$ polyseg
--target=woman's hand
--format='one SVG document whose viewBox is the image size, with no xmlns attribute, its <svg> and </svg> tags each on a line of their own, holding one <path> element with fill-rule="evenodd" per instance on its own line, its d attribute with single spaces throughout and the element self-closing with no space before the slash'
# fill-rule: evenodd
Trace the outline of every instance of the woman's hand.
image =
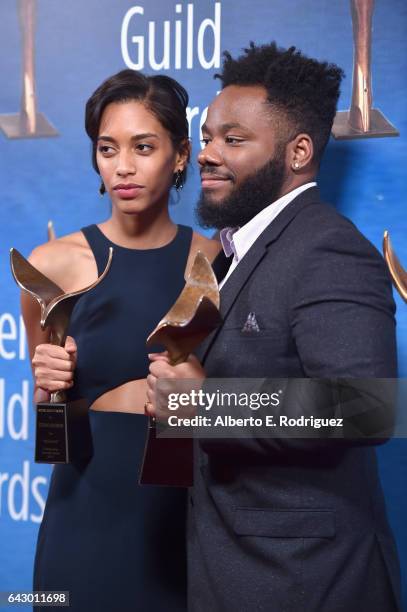
<svg viewBox="0 0 407 612">
<path fill-rule="evenodd" d="M 77 347 L 73 338 L 68 335 L 64 348 L 50 344 L 39 344 L 36 348 L 32 361 L 35 384 L 35 398 L 36 402 L 43 401 L 48 399 L 48 394 L 62 390 L 67 390 L 73 386 L 73 374 L 76 366 L 77 356 Z"/>
</svg>

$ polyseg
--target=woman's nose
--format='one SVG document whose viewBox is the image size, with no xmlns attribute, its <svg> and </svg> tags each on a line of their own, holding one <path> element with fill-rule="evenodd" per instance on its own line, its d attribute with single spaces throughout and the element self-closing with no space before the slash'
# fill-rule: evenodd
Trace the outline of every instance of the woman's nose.
<svg viewBox="0 0 407 612">
<path fill-rule="evenodd" d="M 116 170 L 117 174 L 124 176 L 130 174 L 136 174 L 136 166 L 133 154 L 129 151 L 124 150 L 120 152 L 118 159 L 118 164 Z"/>
</svg>

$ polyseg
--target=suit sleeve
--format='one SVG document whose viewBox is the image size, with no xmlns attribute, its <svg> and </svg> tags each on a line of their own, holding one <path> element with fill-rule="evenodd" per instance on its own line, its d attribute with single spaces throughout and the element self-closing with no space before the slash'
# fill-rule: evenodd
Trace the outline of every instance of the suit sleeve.
<svg viewBox="0 0 407 612">
<path fill-rule="evenodd" d="M 331 228 L 315 238 L 298 271 L 292 291 L 292 309 L 291 324 L 298 353 L 306 376 L 311 377 L 392 378 L 397 376 L 397 364 L 394 315 L 395 309 L 389 277 L 384 261 L 376 250 L 350 223 L 349 227 Z"/>
</svg>

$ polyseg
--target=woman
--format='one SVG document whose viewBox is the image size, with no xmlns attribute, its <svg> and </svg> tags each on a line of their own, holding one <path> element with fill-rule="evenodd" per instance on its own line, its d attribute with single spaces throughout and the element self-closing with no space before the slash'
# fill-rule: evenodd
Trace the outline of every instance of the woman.
<svg viewBox="0 0 407 612">
<path fill-rule="evenodd" d="M 72 315 L 68 338 L 64 348 L 50 345 L 48 335 L 40 331 L 38 306 L 23 294 L 23 309 L 33 366 L 36 402 L 46 399 L 51 392 L 64 389 L 73 397 L 83 397 L 89 400 L 94 453 L 87 466 L 74 465 L 55 465 L 37 547 L 34 581 L 36 590 L 69 590 L 71 610 L 78 612 L 96 611 L 185 610 L 184 557 L 184 492 L 178 489 L 138 486 L 138 479 L 146 430 L 144 411 L 148 365 L 146 338 L 179 295 L 196 252 L 201 249 L 212 260 L 220 248 L 218 243 L 192 232 L 191 228 L 173 223 L 169 216 L 168 203 L 171 187 L 181 188 L 185 178 L 190 152 L 186 114 L 188 96 L 182 86 L 167 76 L 146 77 L 132 70 L 124 70 L 106 81 L 93 93 L 86 106 L 86 130 L 93 144 L 93 163 L 102 180 L 100 192 L 109 194 L 113 206 L 110 219 L 36 248 L 30 258 L 30 262 L 65 291 L 78 290 L 93 282 L 106 264 L 109 245 L 114 247 L 112 266 L 106 278 L 94 289 L 80 299 Z"/>
</svg>

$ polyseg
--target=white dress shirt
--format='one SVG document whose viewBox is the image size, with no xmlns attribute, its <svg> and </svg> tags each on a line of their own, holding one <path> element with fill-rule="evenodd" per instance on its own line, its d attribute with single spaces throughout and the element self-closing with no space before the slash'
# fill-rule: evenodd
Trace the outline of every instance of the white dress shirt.
<svg viewBox="0 0 407 612">
<path fill-rule="evenodd" d="M 307 189 L 311 187 L 316 186 L 316 182 L 309 182 L 301 186 L 286 194 L 262 210 L 247 223 L 236 231 L 233 235 L 233 242 L 236 250 L 237 258 L 233 256 L 233 260 L 226 275 L 219 285 L 219 289 L 221 289 L 231 274 L 260 235 L 265 229 L 282 211 L 294 198 Z"/>
</svg>

